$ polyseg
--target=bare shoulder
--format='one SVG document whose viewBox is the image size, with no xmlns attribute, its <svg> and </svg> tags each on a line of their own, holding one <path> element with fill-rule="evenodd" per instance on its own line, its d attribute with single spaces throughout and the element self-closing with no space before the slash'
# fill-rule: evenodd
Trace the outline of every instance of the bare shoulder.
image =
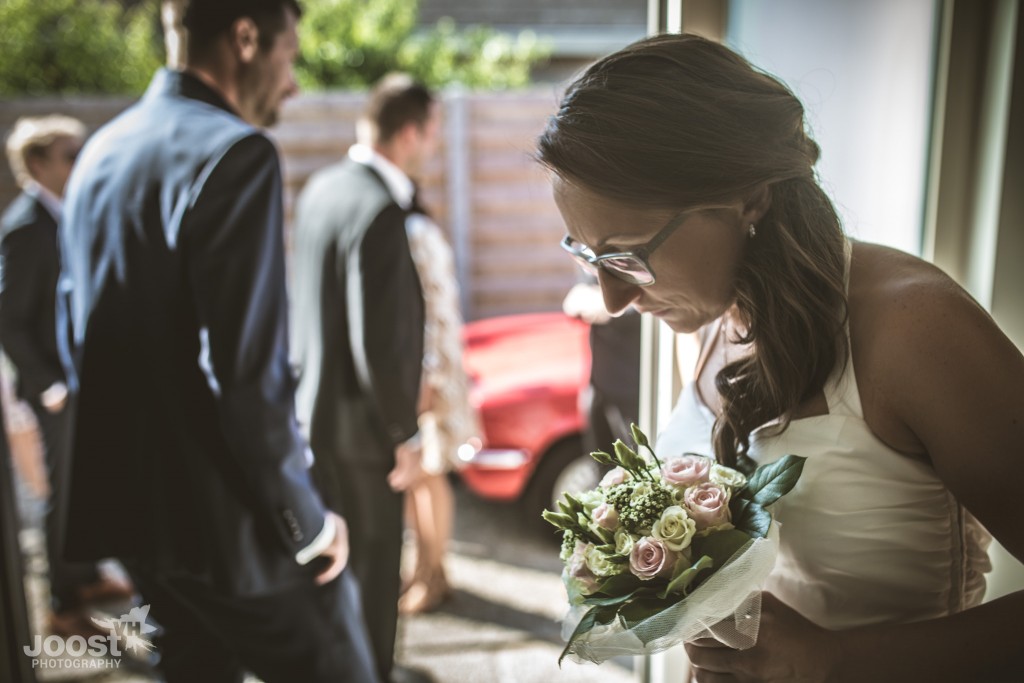
<svg viewBox="0 0 1024 683">
<path fill-rule="evenodd" d="M 852 351 L 865 417 L 873 432 L 898 451 L 927 460 L 954 494 L 988 525 L 1020 557 L 1024 555 L 1024 526 L 1016 531 L 991 508 L 991 491 L 1024 476 L 1024 356 L 983 308 L 945 273 L 921 259 L 878 245 L 855 243 L 850 282 L 850 323 Z"/>
<path fill-rule="evenodd" d="M 880 352 L 884 357 L 892 356 L 894 343 L 901 349 L 908 342 L 943 345 L 945 339 L 954 339 L 970 330 L 1003 336 L 987 312 L 959 285 L 941 269 L 915 256 L 881 245 L 855 242 L 849 291 L 850 303 L 851 333 L 856 337 L 852 342 L 868 357 Z"/>
<path fill-rule="evenodd" d="M 968 293 L 939 268 L 916 257 L 891 248 L 865 243 L 855 243 L 850 282 L 850 314 L 851 346 L 866 419 L 881 438 L 899 451 L 921 454 L 930 453 L 926 435 L 915 433 L 913 426 L 936 414 L 936 401 L 955 401 L 959 398 L 943 394 L 955 386 L 971 389 L 966 395 L 1000 390 L 993 378 L 1018 374 L 1024 382 L 1024 358 L 982 307 Z"/>
</svg>

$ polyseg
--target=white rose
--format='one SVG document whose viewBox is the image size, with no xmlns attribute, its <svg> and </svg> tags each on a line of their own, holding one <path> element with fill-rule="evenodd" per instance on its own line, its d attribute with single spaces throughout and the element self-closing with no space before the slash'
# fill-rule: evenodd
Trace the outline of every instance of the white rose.
<svg viewBox="0 0 1024 683">
<path fill-rule="evenodd" d="M 709 478 L 710 482 L 716 484 L 723 486 L 727 486 L 733 489 L 739 489 L 746 485 L 747 481 L 746 477 L 740 472 L 734 469 L 716 463 L 712 466 Z"/>
<path fill-rule="evenodd" d="M 652 537 L 662 541 L 668 549 L 679 552 L 689 546 L 696 531 L 696 523 L 689 516 L 684 508 L 680 506 L 670 506 L 663 511 L 660 519 L 655 522 L 652 528 Z"/>
<path fill-rule="evenodd" d="M 633 547 L 640 537 L 629 533 L 624 527 L 620 527 L 615 533 L 614 539 L 617 554 L 627 556 L 631 553 Z"/>
<path fill-rule="evenodd" d="M 605 502 L 605 500 L 603 492 L 596 490 L 589 490 L 578 494 L 575 496 L 584 507 L 584 508 L 588 514 L 600 505 Z"/>
<path fill-rule="evenodd" d="M 625 564 L 620 564 L 612 562 L 607 555 L 596 547 L 592 545 L 587 548 L 585 556 L 586 565 L 595 576 L 600 577 L 609 577 L 623 572 L 626 568 Z"/>
</svg>

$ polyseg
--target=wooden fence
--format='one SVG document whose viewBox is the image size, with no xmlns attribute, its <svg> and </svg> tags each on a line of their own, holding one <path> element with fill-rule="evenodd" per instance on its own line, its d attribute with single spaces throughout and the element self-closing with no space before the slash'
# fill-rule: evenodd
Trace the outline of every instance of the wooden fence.
<svg viewBox="0 0 1024 683">
<path fill-rule="evenodd" d="M 574 281 L 574 267 L 557 246 L 565 229 L 552 200 L 546 172 L 532 159 L 534 141 L 558 102 L 555 92 L 540 89 L 507 93 L 476 93 L 449 91 L 442 94 L 443 138 L 437 155 L 428 167 L 422 182 L 425 202 L 448 235 L 454 250 L 467 320 L 509 313 L 557 310 L 566 291 Z M 281 121 L 271 132 L 281 148 L 285 180 L 285 204 L 289 228 L 294 200 L 312 173 L 342 158 L 354 140 L 354 123 L 365 99 L 362 93 L 336 92 L 304 95 L 286 104 Z M 0 136 L 6 136 L 17 117 L 57 112 L 75 116 L 93 130 L 132 103 L 131 99 L 74 97 L 0 101 Z M 6 164 L 0 168 L 0 206 L 6 206 L 18 192 Z"/>
</svg>

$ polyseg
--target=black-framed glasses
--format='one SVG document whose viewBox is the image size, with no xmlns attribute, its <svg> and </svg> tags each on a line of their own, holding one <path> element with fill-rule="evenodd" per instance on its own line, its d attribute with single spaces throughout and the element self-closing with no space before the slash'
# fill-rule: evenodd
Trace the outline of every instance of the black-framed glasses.
<svg viewBox="0 0 1024 683">
<path fill-rule="evenodd" d="M 578 242 L 567 234 L 561 243 L 561 247 L 576 259 L 584 268 L 596 273 L 599 266 L 613 276 L 631 284 L 642 286 L 648 286 L 655 283 L 655 275 L 648 261 L 650 256 L 686 218 L 692 211 L 684 210 L 671 219 L 646 243 L 632 250 L 598 255 L 589 247 Z"/>
</svg>

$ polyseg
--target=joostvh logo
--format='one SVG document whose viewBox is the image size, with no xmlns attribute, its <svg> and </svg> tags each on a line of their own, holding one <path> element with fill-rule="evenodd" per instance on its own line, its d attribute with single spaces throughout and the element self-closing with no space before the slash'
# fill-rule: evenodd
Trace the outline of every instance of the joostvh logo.
<svg viewBox="0 0 1024 683">
<path fill-rule="evenodd" d="M 89 636 L 74 635 L 67 638 L 55 635 L 44 637 L 36 635 L 32 644 L 23 647 L 25 654 L 32 659 L 32 668 L 49 669 L 88 669 L 119 668 L 121 662 L 120 657 L 129 649 L 135 656 L 155 650 L 153 643 L 144 637 L 158 630 L 147 622 L 150 605 L 132 608 L 119 618 L 100 619 L 92 617 L 93 624 L 108 633 Z"/>
</svg>

